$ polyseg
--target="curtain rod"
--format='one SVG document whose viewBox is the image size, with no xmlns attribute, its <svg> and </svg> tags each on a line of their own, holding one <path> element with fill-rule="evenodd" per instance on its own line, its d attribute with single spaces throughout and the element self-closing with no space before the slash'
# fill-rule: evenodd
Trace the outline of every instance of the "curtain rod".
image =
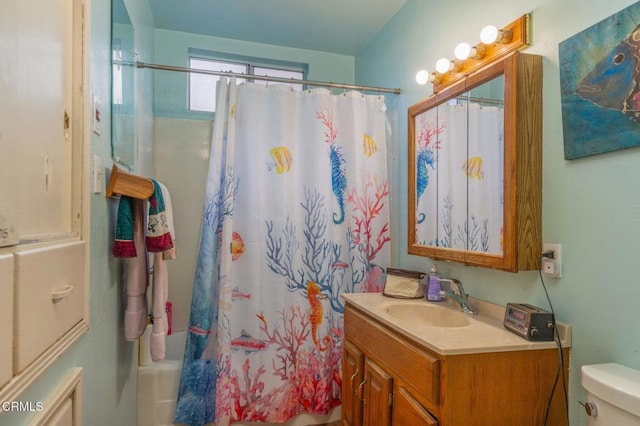
<svg viewBox="0 0 640 426">
<path fill-rule="evenodd" d="M 482 103 L 495 105 L 504 106 L 504 101 L 495 99 L 477 97 L 467 96 L 462 95 L 455 98 L 457 100 L 472 102 Z"/>
<path fill-rule="evenodd" d="M 337 83 L 308 80 L 299 80 L 291 78 L 285 78 L 244 74 L 229 72 L 222 72 L 207 70 L 203 70 L 165 65 L 161 65 L 146 63 L 137 61 L 133 63 L 118 62 L 123 65 L 132 65 L 138 68 L 147 68 L 159 70 L 173 71 L 233 77 L 248 79 L 271 81 L 292 84 L 303 84 L 315 86 L 358 90 L 381 93 L 401 94 L 400 88 L 396 89 L 368 86 Z"/>
</svg>

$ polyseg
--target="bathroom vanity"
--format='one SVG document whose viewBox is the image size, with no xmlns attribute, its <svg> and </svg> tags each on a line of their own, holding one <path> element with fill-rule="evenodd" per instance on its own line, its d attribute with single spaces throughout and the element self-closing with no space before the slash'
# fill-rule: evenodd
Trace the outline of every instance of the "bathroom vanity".
<svg viewBox="0 0 640 426">
<path fill-rule="evenodd" d="M 342 295 L 346 302 L 342 394 L 342 421 L 344 425 L 495 425 L 500 424 L 543 425 L 559 366 L 559 351 L 556 342 L 531 342 L 509 332 L 502 326 L 504 308 L 475 299 L 470 299 L 480 312 L 477 316 L 466 315 L 447 303 L 431 303 L 421 300 L 401 300 L 370 293 Z M 550 404 L 548 425 L 566 424 L 565 396 L 560 376 Z M 563 350 L 564 383 L 568 383 L 568 362 L 571 326 L 558 324 Z"/>
</svg>

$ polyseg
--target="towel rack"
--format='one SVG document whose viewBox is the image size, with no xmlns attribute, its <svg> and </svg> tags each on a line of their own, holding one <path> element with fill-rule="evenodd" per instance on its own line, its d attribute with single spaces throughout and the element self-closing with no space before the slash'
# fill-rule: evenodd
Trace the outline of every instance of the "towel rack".
<svg viewBox="0 0 640 426">
<path fill-rule="evenodd" d="M 110 197 L 116 194 L 123 195 L 139 199 L 147 199 L 154 193 L 154 186 L 151 179 L 131 174 L 124 171 L 119 168 L 114 164 L 112 169 L 110 178 L 106 193 L 106 197 Z"/>
</svg>

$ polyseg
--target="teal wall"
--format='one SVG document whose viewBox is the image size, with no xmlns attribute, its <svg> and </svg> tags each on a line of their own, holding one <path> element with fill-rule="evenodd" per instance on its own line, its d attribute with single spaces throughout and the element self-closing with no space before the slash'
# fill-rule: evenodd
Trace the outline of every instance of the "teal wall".
<svg viewBox="0 0 640 426">
<path fill-rule="evenodd" d="M 307 79 L 314 80 L 353 83 L 355 62 L 355 57 L 329 53 L 220 38 L 166 30 L 155 30 L 155 57 L 158 64 L 182 67 L 188 67 L 188 49 L 192 48 L 258 58 L 267 58 L 273 60 L 309 64 Z M 188 79 L 186 73 L 159 71 L 153 71 L 155 75 L 155 115 L 164 117 L 205 119 L 212 120 L 212 113 L 187 111 Z"/>
<path fill-rule="evenodd" d="M 629 149 L 571 161 L 564 160 L 560 93 L 558 43 L 632 4 L 630 0 L 587 1 L 569 0 L 491 0 L 465 3 L 428 0 L 409 0 L 406 4 L 356 59 L 356 81 L 360 84 L 401 87 L 403 94 L 388 101 L 398 135 L 390 143 L 397 146 L 397 156 L 390 160 L 391 197 L 395 199 L 392 212 L 395 260 L 399 266 L 428 270 L 433 261 L 407 254 L 407 137 L 406 108 L 431 93 L 430 85 L 420 87 L 415 81 L 415 73 L 422 68 L 432 70 L 438 57 L 453 58 L 453 49 L 460 41 L 479 42 L 479 29 L 490 23 L 502 27 L 525 13 L 532 12 L 532 44 L 525 52 L 543 55 L 543 241 L 562 243 L 562 279 L 544 278 L 559 321 L 573 325 L 573 345 L 571 354 L 570 395 L 571 425 L 586 425 L 584 410 L 577 402 L 586 396 L 580 384 L 580 369 L 582 365 L 614 361 L 640 370 L 640 330 L 637 326 L 637 315 L 640 296 L 637 273 L 640 232 L 640 148 Z M 461 279 L 470 295 L 499 304 L 515 301 L 527 302 L 548 309 L 548 304 L 537 272 L 510 273 L 437 262 L 442 273 Z"/>
</svg>

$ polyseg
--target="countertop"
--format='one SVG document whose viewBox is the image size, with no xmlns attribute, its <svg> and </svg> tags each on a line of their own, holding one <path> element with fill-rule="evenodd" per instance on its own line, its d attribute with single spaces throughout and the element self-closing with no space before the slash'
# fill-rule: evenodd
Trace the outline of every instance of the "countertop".
<svg viewBox="0 0 640 426">
<path fill-rule="evenodd" d="M 529 341 L 505 329 L 503 323 L 505 307 L 470 297 L 469 302 L 479 311 L 479 315 L 469 315 L 459 312 L 459 308 L 455 302 L 448 301 L 438 302 L 429 302 L 423 299 L 400 299 L 384 296 L 380 293 L 350 293 L 341 295 L 346 303 L 366 313 L 383 324 L 407 336 L 437 353 L 443 355 L 448 355 L 497 352 L 548 349 L 557 348 L 557 343 L 553 341 L 547 342 L 537 342 Z M 391 316 L 386 310 L 390 304 L 424 304 L 433 305 L 433 309 L 453 310 L 460 314 L 469 318 L 469 325 L 457 327 L 447 327 L 433 326 Z M 557 323 L 558 334 L 563 348 L 571 347 L 571 326 L 567 324 Z M 443 311 L 443 315 L 449 313 Z"/>
</svg>

